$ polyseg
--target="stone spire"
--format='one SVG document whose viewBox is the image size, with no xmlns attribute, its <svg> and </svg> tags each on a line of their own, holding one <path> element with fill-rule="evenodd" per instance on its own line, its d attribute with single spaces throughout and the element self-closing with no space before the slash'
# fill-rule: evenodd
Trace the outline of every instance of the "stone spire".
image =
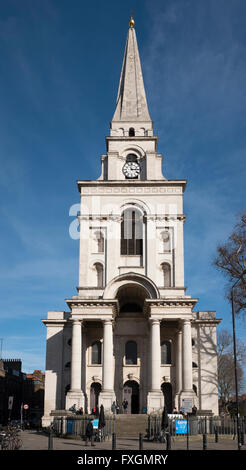
<svg viewBox="0 0 246 470">
<path fill-rule="evenodd" d="M 149 114 L 146 97 L 140 60 L 133 18 L 131 18 L 129 22 L 129 26 L 121 74 L 115 111 L 112 122 L 142 122 L 151 121 Z"/>
</svg>

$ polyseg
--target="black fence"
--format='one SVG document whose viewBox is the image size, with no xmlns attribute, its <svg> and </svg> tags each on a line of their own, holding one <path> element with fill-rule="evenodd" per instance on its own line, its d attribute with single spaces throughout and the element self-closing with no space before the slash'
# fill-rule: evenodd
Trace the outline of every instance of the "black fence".
<svg viewBox="0 0 246 470">
<path fill-rule="evenodd" d="M 237 431 L 237 423 L 236 418 L 220 417 L 198 417 L 190 416 L 188 420 L 188 427 L 189 435 L 206 434 L 231 435 L 236 435 Z M 174 419 L 173 417 L 168 419 L 168 425 L 166 432 L 173 436 L 177 436 L 187 434 L 187 419 L 179 417 Z M 148 439 L 156 438 L 162 434 L 162 416 L 149 416 L 148 421 Z M 239 418 L 240 430 L 245 435 L 245 417 Z"/>
<path fill-rule="evenodd" d="M 52 429 L 54 433 L 58 436 L 68 436 L 70 435 L 81 438 L 85 437 L 85 433 L 88 420 L 91 416 L 84 415 L 82 416 L 75 416 L 55 417 L 52 424 Z M 98 440 L 102 440 L 109 439 L 115 431 L 115 416 L 114 415 L 110 416 L 105 416 L 105 426 L 101 430 L 95 427 L 95 433 Z M 94 424 L 96 427 L 96 422 Z"/>
</svg>

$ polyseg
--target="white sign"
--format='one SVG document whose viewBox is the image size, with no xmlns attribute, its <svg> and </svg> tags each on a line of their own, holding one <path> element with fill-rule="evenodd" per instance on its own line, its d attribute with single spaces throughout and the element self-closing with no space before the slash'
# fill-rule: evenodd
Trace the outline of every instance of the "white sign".
<svg viewBox="0 0 246 470">
<path fill-rule="evenodd" d="M 26 410 L 29 409 L 29 405 L 28 404 L 24 404 L 23 408 Z"/>
<path fill-rule="evenodd" d="M 191 413 L 192 411 L 192 399 L 188 398 L 184 398 L 182 401 L 182 409 L 184 413 Z"/>
</svg>

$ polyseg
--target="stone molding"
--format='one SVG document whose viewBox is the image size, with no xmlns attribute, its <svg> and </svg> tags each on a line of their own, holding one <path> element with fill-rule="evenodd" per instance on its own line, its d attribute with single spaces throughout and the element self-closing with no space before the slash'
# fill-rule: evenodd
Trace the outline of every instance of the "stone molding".
<svg viewBox="0 0 246 470">
<path fill-rule="evenodd" d="M 159 187 L 155 186 L 143 187 L 131 187 L 130 185 L 126 186 L 122 185 L 121 187 L 118 187 L 118 182 L 114 182 L 114 187 L 93 186 L 89 187 L 84 187 L 83 182 L 78 182 L 79 189 L 82 195 L 96 195 L 94 194 L 103 195 L 108 195 L 106 194 L 115 195 L 136 194 L 149 195 L 154 194 L 152 195 L 163 194 L 175 194 L 173 195 L 181 194 L 182 196 L 183 192 L 182 187 Z"/>
</svg>

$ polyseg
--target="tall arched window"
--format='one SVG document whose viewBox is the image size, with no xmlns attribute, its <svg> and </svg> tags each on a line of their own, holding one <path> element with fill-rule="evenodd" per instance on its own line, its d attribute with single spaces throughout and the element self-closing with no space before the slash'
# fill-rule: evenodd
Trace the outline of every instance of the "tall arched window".
<svg viewBox="0 0 246 470">
<path fill-rule="evenodd" d="M 141 212 L 137 209 L 129 208 L 124 211 L 122 215 L 121 230 L 121 255 L 143 255 L 143 216 Z"/>
<path fill-rule="evenodd" d="M 162 263 L 161 268 L 162 266 L 163 278 L 164 287 L 171 287 L 171 268 L 169 264 L 167 263 Z"/>
<path fill-rule="evenodd" d="M 126 365 L 132 365 L 137 364 L 137 343 L 134 341 L 128 341 L 125 346 L 125 361 Z"/>
<path fill-rule="evenodd" d="M 91 349 L 91 364 L 101 364 L 101 343 L 100 341 L 96 341 L 92 344 Z"/>
<path fill-rule="evenodd" d="M 103 276 L 103 265 L 100 263 L 95 263 L 94 268 L 95 266 L 97 277 L 97 286 L 98 288 L 102 288 L 104 283 Z"/>
<path fill-rule="evenodd" d="M 95 233 L 97 244 L 97 252 L 99 253 L 103 253 L 104 251 L 104 237 L 102 232 L 100 231 L 99 231 L 95 232 Z"/>
<path fill-rule="evenodd" d="M 161 364 L 165 365 L 166 364 L 171 364 L 171 345 L 170 341 L 163 341 L 161 344 Z"/>
<path fill-rule="evenodd" d="M 135 129 L 133 128 L 129 128 L 129 136 L 135 136 Z"/>
<path fill-rule="evenodd" d="M 162 243 L 161 250 L 163 252 L 169 252 L 171 251 L 171 247 L 170 232 L 169 234 L 168 230 L 164 230 L 166 231 L 162 231 L 160 235 L 161 237 L 161 245 Z"/>
</svg>

